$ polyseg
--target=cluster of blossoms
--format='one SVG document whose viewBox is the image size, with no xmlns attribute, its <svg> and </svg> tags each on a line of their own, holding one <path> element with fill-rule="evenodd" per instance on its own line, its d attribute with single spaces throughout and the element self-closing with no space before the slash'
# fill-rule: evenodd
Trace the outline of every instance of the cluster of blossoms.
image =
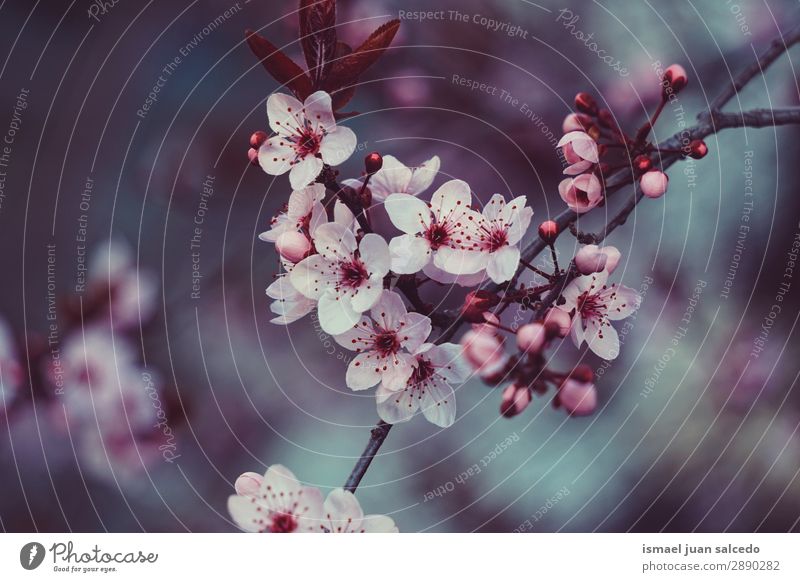
<svg viewBox="0 0 800 582">
<path fill-rule="evenodd" d="M 61 395 L 51 405 L 51 415 L 55 426 L 62 428 L 75 439 L 76 447 L 85 468 L 101 478 L 108 478 L 110 466 L 118 477 L 132 477 L 142 470 L 148 462 L 161 456 L 160 445 L 164 438 L 166 412 L 160 396 L 162 382 L 157 373 L 148 371 L 139 362 L 139 355 L 132 334 L 138 332 L 138 326 L 153 317 L 156 306 L 157 281 L 149 272 L 138 269 L 128 247 L 116 240 L 101 245 L 90 262 L 83 313 L 73 313 L 79 320 L 68 329 L 58 351 L 58 358 L 46 357 L 43 372 L 52 392 Z"/>
<path fill-rule="evenodd" d="M 559 184 L 559 193 L 570 209 L 579 214 L 585 213 L 604 202 L 604 176 L 622 167 L 630 167 L 638 181 L 640 192 L 648 198 L 659 198 L 666 193 L 669 181 L 667 175 L 657 167 L 662 154 L 677 154 L 699 159 L 707 154 L 708 148 L 702 140 L 689 140 L 681 150 L 665 150 L 657 148 L 646 139 L 666 104 L 675 99 L 677 94 L 689 83 L 684 67 L 674 64 L 667 68 L 662 75 L 662 98 L 654 115 L 631 137 L 620 128 L 610 110 L 599 107 L 595 99 L 589 93 L 579 93 L 575 99 L 575 111 L 565 118 L 562 127 L 564 134 L 557 145 L 567 165 L 563 171 L 568 177 Z M 615 151 L 623 152 L 616 165 L 603 161 Z"/>
<path fill-rule="evenodd" d="M 265 533 L 396 533 L 398 529 L 390 517 L 383 515 L 364 515 L 360 505 L 354 494 L 341 488 L 330 491 L 324 502 L 320 489 L 301 485 L 292 472 L 282 465 L 271 465 L 263 476 L 252 472 L 242 474 L 235 482 L 236 495 L 229 496 L 228 506 L 229 511 L 236 524 L 245 531 Z"/>
</svg>

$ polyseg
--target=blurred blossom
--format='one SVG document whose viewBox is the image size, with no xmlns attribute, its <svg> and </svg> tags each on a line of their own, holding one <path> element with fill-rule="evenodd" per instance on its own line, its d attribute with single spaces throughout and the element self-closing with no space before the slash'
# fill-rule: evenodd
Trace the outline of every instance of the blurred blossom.
<svg viewBox="0 0 800 582">
<path fill-rule="evenodd" d="M 23 370 L 17 354 L 17 348 L 14 342 L 13 334 L 9 326 L 5 320 L 0 317 L 0 413 L 10 408 L 23 382 Z"/>
</svg>

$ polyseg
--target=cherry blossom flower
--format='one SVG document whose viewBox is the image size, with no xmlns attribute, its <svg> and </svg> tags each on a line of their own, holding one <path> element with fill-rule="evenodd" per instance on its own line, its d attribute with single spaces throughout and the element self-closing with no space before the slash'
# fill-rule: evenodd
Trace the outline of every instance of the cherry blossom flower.
<svg viewBox="0 0 800 582">
<path fill-rule="evenodd" d="M 237 482 L 237 495 L 230 496 L 228 500 L 228 509 L 234 521 L 245 531 L 254 532 L 286 533 L 315 532 L 319 530 L 323 507 L 322 495 L 319 489 L 302 486 L 291 471 L 282 465 L 271 465 L 260 481 L 251 473 L 242 476 Z M 246 476 L 245 483 L 238 483 Z"/>
<path fill-rule="evenodd" d="M 566 312 L 574 311 L 571 333 L 575 345 L 579 347 L 586 341 L 590 349 L 599 356 L 608 360 L 618 357 L 620 345 L 618 335 L 610 322 L 624 319 L 634 313 L 640 305 L 641 297 L 635 290 L 618 284 L 606 285 L 608 273 L 604 271 L 592 275 L 578 277 L 569 284 L 562 295 L 566 302 L 559 307 Z"/>
<path fill-rule="evenodd" d="M 439 171 L 440 167 L 440 160 L 438 156 L 434 156 L 417 167 L 408 167 L 392 155 L 385 155 L 383 159 L 382 168 L 371 177 L 368 187 L 371 192 L 373 202 L 384 202 L 391 194 L 407 194 L 413 196 L 418 196 L 430 187 Z M 361 189 L 363 182 L 359 180 L 349 180 L 344 183 L 356 189 Z"/>
<path fill-rule="evenodd" d="M 562 172 L 567 175 L 577 175 L 582 173 L 591 168 L 593 164 L 599 163 L 599 154 L 597 144 L 593 138 L 583 131 L 571 131 L 563 136 L 556 146 L 561 148 L 565 159 L 570 165 Z"/>
<path fill-rule="evenodd" d="M 575 256 L 575 264 L 579 272 L 584 275 L 588 275 L 606 270 L 610 275 L 615 270 L 621 257 L 621 253 L 617 248 L 612 246 L 602 247 L 592 244 L 582 246 Z"/>
<path fill-rule="evenodd" d="M 308 298 L 297 290 L 291 283 L 290 273 L 294 265 L 284 261 L 286 273 L 278 275 L 275 281 L 267 287 L 266 294 L 274 300 L 270 306 L 271 312 L 276 315 L 270 322 L 279 325 L 287 325 L 300 319 L 316 308 L 316 301 Z"/>
<path fill-rule="evenodd" d="M 354 494 L 339 487 L 329 493 L 324 503 L 321 521 L 319 526 L 320 530 L 326 533 L 398 533 L 398 528 L 390 517 L 383 515 L 365 515 L 357 499 Z"/>
<path fill-rule="evenodd" d="M 385 207 L 393 224 L 405 234 L 392 239 L 390 245 L 392 270 L 399 274 L 414 274 L 431 262 L 431 256 L 436 267 L 454 275 L 473 274 L 481 270 L 483 261 L 478 253 L 467 254 L 459 251 L 474 249 L 480 215 L 471 209 L 471 193 L 468 184 L 460 180 L 451 180 L 442 185 L 433 195 L 430 205 L 409 194 L 392 194 L 385 200 Z"/>
<path fill-rule="evenodd" d="M 403 301 L 397 293 L 390 291 L 383 291 L 381 298 L 371 309 L 370 317 L 362 316 L 359 322 L 344 334 L 336 335 L 335 340 L 345 348 L 359 353 L 349 364 L 346 377 L 347 386 L 356 391 L 370 388 L 381 382 L 392 389 L 397 389 L 405 386 L 414 369 L 414 359 L 412 355 L 425 341 L 431 333 L 431 322 L 429 318 L 417 313 L 408 313 Z"/>
<path fill-rule="evenodd" d="M 353 131 L 345 127 L 337 127 L 332 110 L 330 95 L 323 91 L 317 91 L 308 97 L 303 104 L 293 97 L 285 94 L 274 94 L 269 97 L 267 107 L 270 127 L 276 134 L 265 141 L 258 149 L 258 160 L 263 170 L 270 175 L 281 175 L 290 170 L 290 182 L 293 189 L 298 190 L 307 186 L 315 180 L 325 164 L 336 166 L 348 159 L 355 150 L 357 140 Z"/>
<path fill-rule="evenodd" d="M 151 272 L 139 268 L 134 259 L 131 248 L 125 243 L 119 240 L 112 240 L 100 245 L 94 252 L 89 267 L 90 274 L 87 285 L 92 295 L 103 301 L 109 301 L 106 309 L 101 312 L 116 329 L 128 329 L 151 318 L 156 310 L 158 286 L 157 279 Z"/>
<path fill-rule="evenodd" d="M 314 243 L 319 254 L 308 257 L 296 265 L 291 271 L 290 280 L 295 289 L 308 298 L 318 301 L 318 314 L 321 327 L 326 332 L 334 335 L 343 333 L 360 321 L 360 314 L 372 307 L 380 298 L 383 288 L 383 279 L 389 270 L 389 247 L 382 237 L 371 233 L 364 236 L 358 244 L 352 230 L 337 223 L 328 223 L 318 227 L 314 233 Z"/>
<path fill-rule="evenodd" d="M 421 346 L 415 353 L 414 371 L 405 385 L 397 389 L 384 383 L 380 385 L 376 394 L 378 414 L 387 423 L 394 424 L 407 421 L 420 409 L 427 420 L 440 427 L 450 427 L 454 422 L 456 410 L 455 395 L 451 383 L 462 383 L 469 377 L 469 370 L 461 356 L 462 349 L 459 345 L 450 343 L 436 345 L 428 343 Z"/>
<path fill-rule="evenodd" d="M 323 504 L 321 492 L 317 488 L 303 487 L 289 470 L 281 465 L 272 465 L 263 476 L 250 472 L 242 474 L 235 482 L 236 495 L 230 496 L 228 504 L 229 511 L 235 522 L 245 531 L 275 533 L 396 533 L 398 529 L 390 517 L 383 515 L 365 515 L 355 495 L 340 488 L 331 491 Z"/>
<path fill-rule="evenodd" d="M 593 174 L 582 174 L 574 178 L 568 178 L 562 181 L 559 185 L 559 193 L 562 199 L 566 202 L 570 209 L 579 214 L 584 213 L 594 208 L 603 200 L 602 187 L 597 177 Z"/>
<path fill-rule="evenodd" d="M 463 251 L 467 253 L 479 253 L 481 257 L 479 265 L 494 282 L 499 284 L 512 279 L 519 265 L 520 253 L 518 245 L 529 227 L 533 214 L 532 209 L 526 206 L 526 198 L 522 196 L 515 198 L 507 204 L 502 194 L 495 194 L 483 209 L 482 218 L 478 224 L 478 235 L 474 250 Z"/>
<path fill-rule="evenodd" d="M 11 330 L 6 321 L 0 318 L 0 413 L 9 408 L 14 400 L 23 381 L 23 370 L 18 357 L 17 350 Z"/>
<path fill-rule="evenodd" d="M 271 220 L 270 229 L 260 234 L 259 239 L 266 242 L 276 242 L 279 236 L 287 232 L 302 232 L 311 235 L 317 226 L 326 222 L 327 218 L 322 202 L 325 195 L 325 187 L 321 184 L 314 184 L 307 187 L 293 191 L 290 195 L 286 207 Z"/>
</svg>

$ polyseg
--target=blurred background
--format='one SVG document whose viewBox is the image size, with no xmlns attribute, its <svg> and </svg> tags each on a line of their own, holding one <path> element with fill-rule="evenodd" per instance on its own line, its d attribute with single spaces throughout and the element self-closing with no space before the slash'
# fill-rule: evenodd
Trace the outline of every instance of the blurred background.
<svg viewBox="0 0 800 582">
<path fill-rule="evenodd" d="M 3 283 L 0 290 L 2 398 L 0 405 L 0 527 L 6 531 L 235 531 L 225 508 L 236 476 L 282 462 L 305 482 L 328 490 L 343 485 L 377 418 L 373 393 L 353 393 L 343 385 L 348 356 L 310 317 L 287 327 L 273 325 L 265 290 L 279 268 L 274 249 L 256 238 L 290 194 L 286 177 L 272 178 L 246 160 L 250 133 L 267 127 L 265 100 L 277 87 L 242 41 L 245 27 L 257 30 L 301 63 L 295 2 L 281 0 L 117 2 L 7 0 L 0 5 L 0 135 L 0 225 Z M 800 275 L 796 267 L 800 221 L 798 128 L 726 130 L 709 138 L 706 159 L 673 165 L 668 195 L 645 202 L 609 240 L 625 257 L 614 277 L 646 295 L 642 307 L 625 329 L 623 353 L 610 365 L 565 343 L 552 353 L 563 369 L 582 359 L 597 369 L 600 408 L 591 418 L 570 418 L 542 398 L 513 420 L 499 417 L 499 392 L 474 379 L 457 390 L 457 423 L 444 431 L 419 418 L 395 427 L 357 492 L 365 512 L 391 514 L 401 531 L 783 531 L 800 529 L 800 390 L 798 386 Z M 442 172 L 433 187 L 454 176 L 465 180 L 484 202 L 495 192 L 527 196 L 537 222 L 563 210 L 557 191 L 562 166 L 554 146 L 577 91 L 591 91 L 625 127 L 635 130 L 656 106 L 660 90 L 654 64 L 682 63 L 691 79 L 676 108 L 668 108 L 654 130 L 659 142 L 691 123 L 734 73 L 752 62 L 774 37 L 800 22 L 795 0 L 662 3 L 576 0 L 567 7 L 545 0 L 339 1 L 339 37 L 354 45 L 391 17 L 404 20 L 393 46 L 365 76 L 348 109 L 360 113 L 346 122 L 359 136 L 359 151 L 340 168 L 343 177 L 358 177 L 364 153 L 378 149 L 413 165 L 439 154 Z M 751 83 L 727 109 L 799 105 L 795 49 Z M 601 210 L 580 226 L 593 231 L 608 219 Z M 420 21 L 409 12 L 443 10 L 441 19 Z M 575 240 L 564 236 L 558 251 L 569 261 Z M 498 90 L 469 90 L 462 77 Z"/>
</svg>

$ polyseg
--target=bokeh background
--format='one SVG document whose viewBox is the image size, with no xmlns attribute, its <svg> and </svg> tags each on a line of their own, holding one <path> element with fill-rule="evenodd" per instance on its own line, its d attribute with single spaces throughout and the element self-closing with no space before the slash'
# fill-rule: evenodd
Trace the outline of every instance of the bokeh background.
<svg viewBox="0 0 800 582">
<path fill-rule="evenodd" d="M 0 236 L 3 242 L 0 311 L 9 328 L 2 356 L 5 412 L 0 418 L 0 526 L 4 531 L 234 531 L 225 507 L 236 475 L 282 462 L 302 480 L 327 490 L 342 485 L 377 419 L 372 393 L 351 393 L 344 385 L 346 354 L 308 318 L 286 328 L 272 325 L 265 290 L 279 266 L 272 247 L 255 238 L 288 197 L 288 179 L 270 177 L 246 161 L 249 134 L 266 127 L 265 100 L 277 87 L 242 41 L 245 27 L 259 30 L 300 62 L 295 2 L 281 0 L 108 2 L 7 0 L 0 5 L 0 133 L 15 129 L 3 177 Z M 458 389 L 458 421 L 443 431 L 419 418 L 394 428 L 357 494 L 366 512 L 391 514 L 402 531 L 783 531 L 800 529 L 800 393 L 797 388 L 800 280 L 791 249 L 800 232 L 798 128 L 728 130 L 707 140 L 710 154 L 698 163 L 673 165 L 668 195 L 645 203 L 609 240 L 625 254 L 617 277 L 647 295 L 625 336 L 621 357 L 609 365 L 564 343 L 552 356 L 566 368 L 581 358 L 598 370 L 601 406 L 594 417 L 571 419 L 543 398 L 511 421 L 498 416 L 499 393 L 474 379 Z M 661 141 L 692 121 L 735 72 L 750 63 L 772 38 L 800 22 L 795 0 L 648 3 L 617 0 L 595 1 L 339 1 L 340 37 L 354 44 L 400 11 L 445 10 L 443 21 L 404 20 L 391 50 L 365 76 L 351 107 L 361 150 L 340 168 L 344 177 L 358 177 L 362 154 L 376 149 L 414 165 L 435 154 L 442 158 L 440 183 L 452 176 L 466 180 L 483 201 L 496 192 L 527 195 L 537 222 L 563 209 L 556 189 L 562 169 L 554 146 L 576 91 L 591 90 L 628 129 L 640 126 L 660 94 L 653 62 L 684 64 L 691 77 L 677 110 L 668 108 L 654 131 Z M 54 295 L 58 296 L 57 340 L 81 339 L 80 315 L 96 298 L 77 290 L 83 230 L 90 278 L 102 280 L 109 265 L 146 278 L 146 317 L 123 329 L 106 323 L 95 356 L 115 370 L 118 342 L 134 352 L 134 393 L 155 382 L 168 431 L 142 441 L 108 443 L 105 425 L 131 422 L 81 401 L 69 408 L 70 384 L 57 394 L 43 372 Z M 752 83 L 728 109 L 799 105 L 795 49 Z M 628 71 L 623 77 L 571 32 L 583 31 Z M 456 74 L 518 97 L 518 104 L 452 82 Z M 514 35 L 482 25 L 481 16 L 519 27 Z M 605 221 L 601 211 L 580 225 L 589 231 Z M 568 260 L 575 244 L 565 236 L 558 251 Z M 142 108 L 160 77 L 161 86 L 148 111 Z M 561 9 L 580 17 L 567 29 Z M 202 221 L 197 248 L 191 246 L 198 216 Z"/>
</svg>

